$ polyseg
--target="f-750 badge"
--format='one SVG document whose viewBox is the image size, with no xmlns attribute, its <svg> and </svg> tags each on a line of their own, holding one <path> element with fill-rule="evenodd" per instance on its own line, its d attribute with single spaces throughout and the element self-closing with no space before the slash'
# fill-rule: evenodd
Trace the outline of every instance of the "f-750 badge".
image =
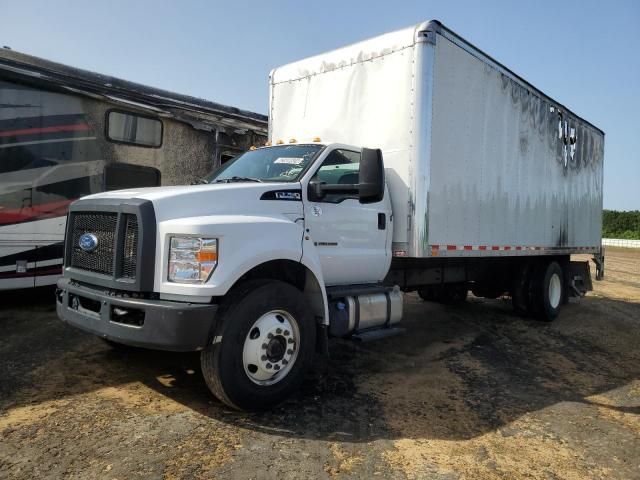
<svg viewBox="0 0 640 480">
<path fill-rule="evenodd" d="M 275 195 L 276 199 L 285 200 L 301 200 L 301 195 L 299 192 L 285 191 L 281 191 L 279 192 L 275 192 Z"/>
</svg>

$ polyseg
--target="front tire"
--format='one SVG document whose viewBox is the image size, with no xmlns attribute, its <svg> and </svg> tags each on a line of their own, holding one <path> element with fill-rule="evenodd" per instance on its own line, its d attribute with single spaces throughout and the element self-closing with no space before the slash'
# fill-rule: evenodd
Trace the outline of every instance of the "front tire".
<svg viewBox="0 0 640 480">
<path fill-rule="evenodd" d="M 218 311 L 218 322 L 213 341 L 201 354 L 202 371 L 207 384 L 216 397 L 229 406 L 241 410 L 254 411 L 267 409 L 281 402 L 298 388 L 313 358 L 316 328 L 302 293 L 290 284 L 273 280 L 254 280 L 236 287 L 227 297 Z"/>
</svg>

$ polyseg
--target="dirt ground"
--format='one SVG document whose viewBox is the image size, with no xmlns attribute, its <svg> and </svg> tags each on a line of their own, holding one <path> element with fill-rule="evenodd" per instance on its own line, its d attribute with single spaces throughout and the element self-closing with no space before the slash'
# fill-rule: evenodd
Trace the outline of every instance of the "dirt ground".
<svg viewBox="0 0 640 480">
<path fill-rule="evenodd" d="M 295 479 L 304 478 L 490 479 L 497 478 L 579 479 L 592 478 L 640 479 L 640 251 L 607 249 L 606 280 L 594 283 L 595 292 L 566 306 L 558 320 L 550 324 L 521 319 L 513 314 L 508 300 L 471 299 L 464 306 L 450 307 L 424 302 L 414 295 L 405 296 L 407 335 L 364 344 L 333 340 L 330 360 L 318 362 L 299 393 L 270 413 L 247 415 L 228 410 L 210 395 L 201 377 L 197 355 L 146 351 L 116 352 L 97 339 L 65 325 L 56 318 L 50 291 L 4 296 L 0 319 L 0 478 L 106 478 L 110 479 L 155 478 Z"/>
</svg>

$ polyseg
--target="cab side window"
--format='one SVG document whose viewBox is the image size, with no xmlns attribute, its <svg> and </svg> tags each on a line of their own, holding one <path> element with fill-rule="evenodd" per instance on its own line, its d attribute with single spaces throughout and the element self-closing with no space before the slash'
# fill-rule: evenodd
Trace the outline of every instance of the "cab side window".
<svg viewBox="0 0 640 480">
<path fill-rule="evenodd" d="M 358 176 L 361 153 L 353 151 L 340 149 L 336 149 L 329 154 L 315 174 L 312 180 L 322 182 L 328 185 L 345 185 L 345 186 L 358 184 L 359 180 Z M 359 199 L 358 192 L 355 188 L 353 191 L 335 192 L 327 192 L 321 202 L 338 203 L 346 199 Z"/>
</svg>

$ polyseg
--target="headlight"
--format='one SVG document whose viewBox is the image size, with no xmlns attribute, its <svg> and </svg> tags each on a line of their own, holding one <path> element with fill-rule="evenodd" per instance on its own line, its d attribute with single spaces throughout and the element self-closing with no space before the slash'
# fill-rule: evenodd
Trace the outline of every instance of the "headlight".
<svg viewBox="0 0 640 480">
<path fill-rule="evenodd" d="M 171 237 L 170 241 L 169 260 L 169 267 L 168 280 L 172 282 L 181 283 L 202 283 L 206 282 L 217 265 L 218 255 L 218 243 L 217 239 L 209 238 L 187 237 Z"/>
</svg>

